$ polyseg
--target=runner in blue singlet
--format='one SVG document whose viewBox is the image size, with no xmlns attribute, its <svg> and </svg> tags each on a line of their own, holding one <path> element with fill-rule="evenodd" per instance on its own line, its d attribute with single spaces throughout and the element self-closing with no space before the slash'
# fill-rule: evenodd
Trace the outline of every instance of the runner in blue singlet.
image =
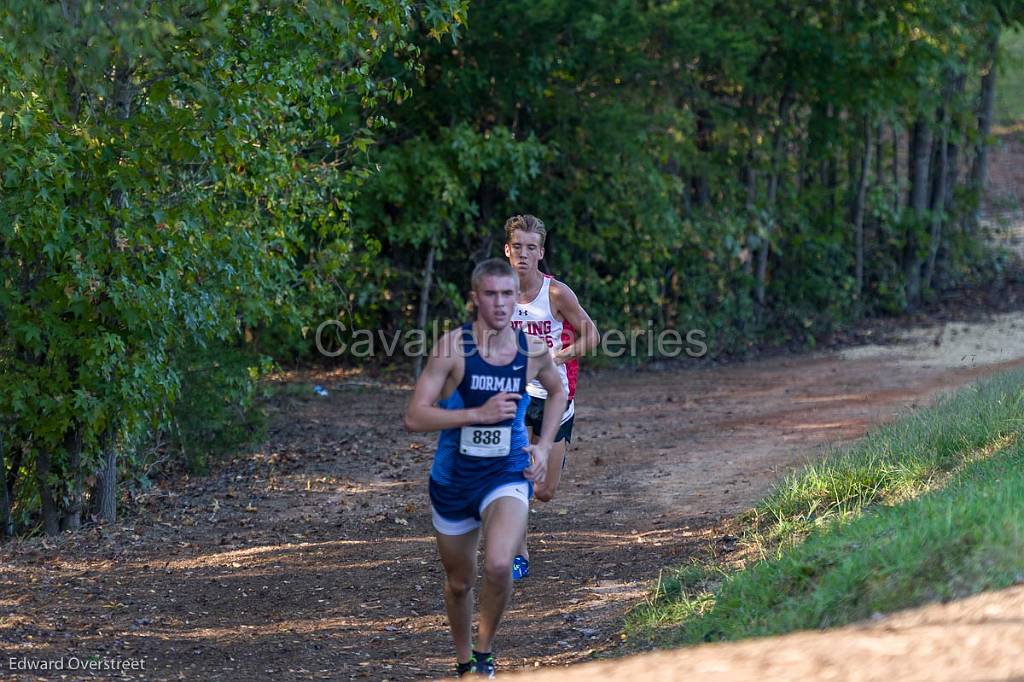
<svg viewBox="0 0 1024 682">
<path fill-rule="evenodd" d="M 446 575 L 445 600 L 456 653 L 456 667 L 459 677 L 468 673 L 494 676 L 493 637 L 512 591 L 511 565 L 525 530 L 533 484 L 542 484 L 547 470 L 547 460 L 566 402 L 564 387 L 545 344 L 510 327 L 518 286 L 515 272 L 506 261 L 494 259 L 480 263 L 473 272 L 471 297 L 477 310 L 477 320 L 441 338 L 417 383 L 405 415 L 405 426 L 411 431 L 441 431 L 430 476 L 429 489 L 437 546 Z M 526 385 L 536 377 L 547 391 L 544 426 L 536 443 L 530 444 L 524 423 L 527 404 Z M 471 644 L 472 594 L 481 526 L 485 541 L 484 574 L 476 649 Z"/>
</svg>

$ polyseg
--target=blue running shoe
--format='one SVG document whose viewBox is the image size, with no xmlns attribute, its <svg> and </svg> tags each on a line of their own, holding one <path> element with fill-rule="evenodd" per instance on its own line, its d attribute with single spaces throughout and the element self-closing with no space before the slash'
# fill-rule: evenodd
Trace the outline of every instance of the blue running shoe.
<svg viewBox="0 0 1024 682">
<path fill-rule="evenodd" d="M 496 667 L 494 657 L 491 653 L 481 653 L 474 650 L 472 653 L 470 674 L 489 679 L 495 679 L 496 675 Z"/>
<path fill-rule="evenodd" d="M 529 561 L 521 555 L 516 555 L 513 561 L 512 572 L 512 579 L 515 581 L 521 580 L 529 575 Z"/>
</svg>

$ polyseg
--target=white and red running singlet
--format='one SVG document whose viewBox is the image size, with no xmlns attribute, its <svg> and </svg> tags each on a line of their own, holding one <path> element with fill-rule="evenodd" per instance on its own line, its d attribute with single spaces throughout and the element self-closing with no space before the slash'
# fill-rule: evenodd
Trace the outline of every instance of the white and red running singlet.
<svg viewBox="0 0 1024 682">
<path fill-rule="evenodd" d="M 527 304 L 517 303 L 512 325 L 514 329 L 522 328 L 526 334 L 543 339 L 553 355 L 574 340 L 575 331 L 570 323 L 564 323 L 553 315 L 550 302 L 550 284 L 553 277 L 545 275 L 542 285 L 536 297 Z M 567 363 L 557 366 L 569 402 L 562 419 L 563 423 L 574 414 L 573 400 L 578 374 L 578 363 L 575 358 Z M 527 385 L 527 393 L 535 398 L 546 399 L 547 393 L 537 378 Z"/>
</svg>

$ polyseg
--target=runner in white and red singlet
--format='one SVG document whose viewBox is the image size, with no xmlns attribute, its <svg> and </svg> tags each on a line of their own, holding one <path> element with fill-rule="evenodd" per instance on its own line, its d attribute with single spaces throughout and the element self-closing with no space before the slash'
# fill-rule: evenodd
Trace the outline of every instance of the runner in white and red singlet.
<svg viewBox="0 0 1024 682">
<path fill-rule="evenodd" d="M 575 412 L 574 397 L 578 372 L 578 358 L 596 346 L 599 340 L 598 330 L 570 287 L 539 270 L 539 262 L 544 256 L 546 229 L 543 221 L 531 215 L 515 215 L 505 223 L 506 238 L 505 253 L 518 275 L 520 288 L 512 325 L 525 331 L 527 335 L 538 337 L 545 341 L 553 357 L 569 401 L 548 460 L 546 480 L 535 489 L 536 498 L 545 502 L 553 499 L 566 461 L 567 448 L 571 440 Z M 526 424 L 534 435 L 542 431 L 544 407 L 547 392 L 535 381 L 526 387 L 531 399 L 526 416 Z M 513 578 L 517 580 L 527 576 L 529 571 L 529 557 L 525 535 L 520 551 L 513 564 Z"/>
</svg>

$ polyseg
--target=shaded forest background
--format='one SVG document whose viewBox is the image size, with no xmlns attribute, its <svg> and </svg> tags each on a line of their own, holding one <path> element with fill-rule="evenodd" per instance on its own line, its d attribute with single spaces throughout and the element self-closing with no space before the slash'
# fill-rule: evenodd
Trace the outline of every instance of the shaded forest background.
<svg viewBox="0 0 1024 682">
<path fill-rule="evenodd" d="M 549 225 L 547 268 L 571 284 L 602 328 L 704 329 L 712 354 L 738 353 L 769 338 L 808 343 L 859 318 L 909 312 L 949 289 L 1001 279 L 1011 263 L 987 241 L 979 211 L 994 126 L 1012 124 L 1021 114 L 1021 1 L 823 2 L 800 5 L 764 0 L 589 1 L 167 2 L 11 1 L 0 12 L 0 528 L 3 533 L 74 530 L 87 520 L 114 520 L 118 502 L 150 484 L 153 471 L 181 465 L 203 472 L 212 456 L 259 433 L 258 380 L 277 363 L 314 358 L 313 332 L 325 318 L 387 333 L 465 317 L 465 283 L 475 260 L 500 254 L 503 220 L 512 213 L 533 212 Z"/>
</svg>

